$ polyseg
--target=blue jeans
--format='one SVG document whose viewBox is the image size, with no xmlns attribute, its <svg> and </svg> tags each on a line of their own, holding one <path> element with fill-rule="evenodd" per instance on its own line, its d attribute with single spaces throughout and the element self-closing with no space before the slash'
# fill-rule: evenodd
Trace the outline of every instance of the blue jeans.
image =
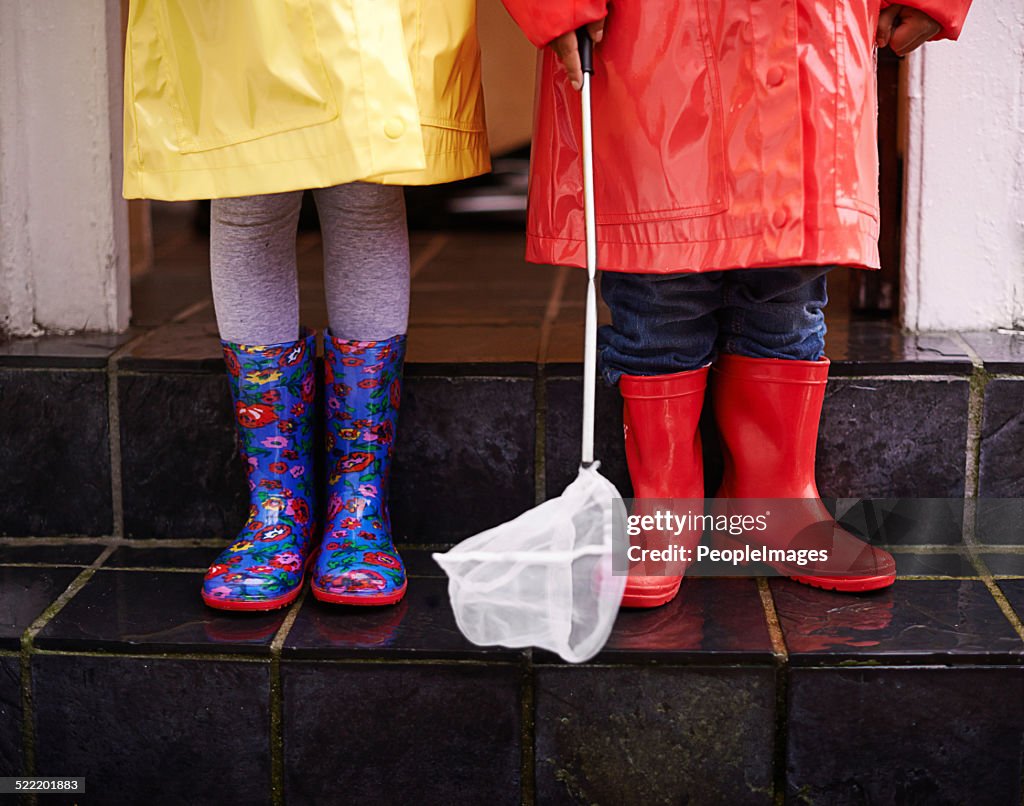
<svg viewBox="0 0 1024 806">
<path fill-rule="evenodd" d="M 763 358 L 818 360 L 823 354 L 826 329 L 823 310 L 827 302 L 826 275 L 832 266 L 747 269 L 685 274 L 645 274 L 606 272 L 601 275 L 602 296 L 611 310 L 613 324 L 599 329 L 599 359 L 602 375 L 609 384 L 616 384 L 621 375 L 661 375 L 696 369 L 709 363 L 720 352 Z"/>
</svg>

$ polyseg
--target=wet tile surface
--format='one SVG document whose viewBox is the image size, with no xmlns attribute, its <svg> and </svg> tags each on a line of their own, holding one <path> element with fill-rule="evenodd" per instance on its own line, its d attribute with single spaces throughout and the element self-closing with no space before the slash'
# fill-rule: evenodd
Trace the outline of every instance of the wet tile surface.
<svg viewBox="0 0 1024 806">
<path fill-rule="evenodd" d="M 201 569 L 205 571 L 220 552 L 219 548 L 203 547 L 165 548 L 161 547 L 145 548 L 121 546 L 103 564 L 103 568 L 138 567 Z"/>
<path fill-rule="evenodd" d="M 414 658 L 464 658 L 477 659 L 494 658 L 514 661 L 522 656 L 522 651 L 497 647 L 477 647 L 464 638 L 457 628 L 449 601 L 446 578 L 417 578 L 410 580 L 406 597 L 394 607 L 347 607 L 321 603 L 308 596 L 286 639 L 282 652 L 287 657 Z"/>
<path fill-rule="evenodd" d="M 82 651 L 109 650 L 125 652 L 199 652 L 269 654 L 270 644 L 287 613 L 287 609 L 263 613 L 231 613 L 209 609 L 200 598 L 202 574 L 177 572 L 117 571 L 99 570 L 38 635 L 35 643 L 39 648 Z"/>
<path fill-rule="evenodd" d="M 533 374 L 538 357 L 541 328 L 531 325 L 465 326 L 451 325 L 424 325 L 412 324 L 408 336 L 407 367 L 410 374 L 438 373 L 442 368 L 445 373 L 460 374 Z"/>
<path fill-rule="evenodd" d="M 897 576 L 928 576 L 975 577 L 979 574 L 968 557 L 959 553 L 928 553 L 892 552 L 897 562 Z"/>
<path fill-rule="evenodd" d="M 132 538 L 221 538 L 235 534 L 243 522 L 248 506 L 248 495 L 242 465 L 236 451 L 230 392 L 226 378 L 222 373 L 208 375 L 147 373 L 119 378 L 123 499 L 126 536 Z"/>
<path fill-rule="evenodd" d="M 1020 580 L 1000 580 L 996 583 L 1019 618 L 1024 622 L 1024 581 Z"/>
<path fill-rule="evenodd" d="M 991 372 L 1020 374 L 1024 372 L 1024 333 L 987 332 L 969 332 L 962 334 L 965 340 L 984 362 L 985 368 Z"/>
<path fill-rule="evenodd" d="M 140 328 L 134 328 L 124 333 L 114 334 L 89 333 L 64 336 L 51 335 L 34 338 L 20 338 L 0 341 L 0 366 L 11 367 L 56 368 L 104 368 L 112 354 L 120 347 L 143 332 Z"/>
<path fill-rule="evenodd" d="M 530 379 L 500 378 L 413 378 L 408 379 L 403 390 L 396 459 L 392 475 L 391 506 L 396 541 L 413 543 L 450 543 L 511 519 L 534 505 L 534 382 Z"/>
<path fill-rule="evenodd" d="M 1024 546 L 1024 498 L 978 498 L 975 504 L 975 530 L 978 541 L 985 546 Z"/>
<path fill-rule="evenodd" d="M 20 661 L 17 656 L 0 656 L 0 776 L 6 777 L 22 774 L 22 707 Z"/>
<path fill-rule="evenodd" d="M 882 591 L 852 595 L 819 590 L 784 579 L 772 579 L 770 585 L 792 665 L 832 665 L 840 662 L 877 660 L 886 663 L 957 663 L 1020 664 L 1024 658 L 1024 645 L 981 580 L 906 580 Z"/>
<path fill-rule="evenodd" d="M 216 325 L 213 321 L 189 321 L 165 324 L 154 330 L 119 357 L 118 368 L 123 371 L 206 372 L 224 372 L 224 363 L 221 345 Z"/>
<path fill-rule="evenodd" d="M 51 656 L 34 656 L 32 663 L 37 775 L 46 776 L 74 775 L 87 778 L 87 791 L 78 803 L 112 803 L 125 794 L 132 803 L 189 803 L 208 802 L 261 804 L 270 802 L 269 663 L 211 662 L 181 660 Z"/>
<path fill-rule="evenodd" d="M 109 534 L 113 529 L 111 494 L 106 374 L 102 371 L 38 370 L 2 369 L 0 373 L 0 445 L 0 475 L 5 489 L 0 505 L 0 534 L 17 536 L 92 535 Z"/>
<path fill-rule="evenodd" d="M 447 579 L 445 574 L 431 556 L 433 552 L 429 550 L 422 550 L 403 548 L 400 553 L 406 568 L 407 574 L 412 577 L 435 577 Z M 447 549 L 439 549 L 443 551 Z"/>
<path fill-rule="evenodd" d="M 284 746 L 285 798 L 290 805 L 336 802 L 341 792 L 346 802 L 357 803 L 410 798 L 419 803 L 469 803 L 518 804 L 520 800 L 521 740 L 519 690 L 521 673 L 517 667 L 486 667 L 471 665 L 435 665 L 323 664 L 284 662 L 281 671 L 284 701 Z"/>
<path fill-rule="evenodd" d="M 535 686 L 536 764 L 537 803 L 695 803 L 772 804 L 772 750 L 775 714 L 774 670 L 721 668 L 710 670 L 675 667 L 551 667 L 537 669 Z"/>
<path fill-rule="evenodd" d="M 1024 553 L 1018 553 L 996 554 L 985 553 L 980 556 L 992 574 L 997 575 L 1024 577 Z"/>
<path fill-rule="evenodd" d="M 828 385 L 818 444 L 817 475 L 821 494 L 830 497 L 936 497 L 962 498 L 964 491 L 964 458 L 966 449 L 968 381 L 903 381 L 880 379 L 861 380 L 837 378 Z"/>
<path fill-rule="evenodd" d="M 81 569 L 67 568 L 0 567 L 0 649 L 19 650 L 21 636 L 80 573 Z"/>
<path fill-rule="evenodd" d="M 979 475 L 979 495 L 983 497 L 1024 499 L 1024 465 L 1021 461 L 1021 452 L 1024 447 L 1024 380 L 993 379 L 986 384 L 981 439 L 981 453 Z M 1024 533 L 1024 522 L 1017 520 L 1016 525 Z"/>
<path fill-rule="evenodd" d="M 102 553 L 104 546 L 95 544 L 73 543 L 66 543 L 58 545 L 0 545 L 0 564 L 21 563 L 89 565 Z"/>
<path fill-rule="evenodd" d="M 829 316 L 826 340 L 826 353 L 832 361 L 830 376 L 850 375 L 938 373 L 968 375 L 972 370 L 971 358 L 952 335 L 939 333 L 929 334 L 908 334 L 901 331 L 897 323 L 886 321 L 851 321 L 845 318 Z"/>
<path fill-rule="evenodd" d="M 686 578 L 676 597 L 665 606 L 649 609 L 624 609 L 620 611 L 609 639 L 603 650 L 593 659 L 595 663 L 623 663 L 648 661 L 709 664 L 720 663 L 773 663 L 773 655 L 763 607 L 755 579 L 732 579 Z M 534 650 L 534 662 L 558 661 L 553 654 Z"/>
<path fill-rule="evenodd" d="M 787 761 L 787 796 L 795 802 L 849 805 L 868 803 L 933 804 L 1016 804 L 1021 798 L 1020 758 L 1024 745 L 1024 669 L 989 668 L 925 669 L 863 669 L 836 670 L 796 669 L 790 674 Z"/>
</svg>

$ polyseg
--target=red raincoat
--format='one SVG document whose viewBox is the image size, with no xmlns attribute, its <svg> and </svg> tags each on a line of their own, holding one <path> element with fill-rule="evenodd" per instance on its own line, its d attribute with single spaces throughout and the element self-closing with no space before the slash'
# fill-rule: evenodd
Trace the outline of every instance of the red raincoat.
<svg viewBox="0 0 1024 806">
<path fill-rule="evenodd" d="M 604 39 L 596 48 L 593 94 L 599 267 L 607 270 L 668 273 L 784 265 L 878 266 L 878 166 L 876 140 L 875 39 L 880 0 L 539 0 L 502 0 L 533 43 L 542 47 L 559 35 L 609 14 Z M 527 257 L 532 262 L 580 266 L 585 260 L 578 94 L 571 88 L 553 52 L 547 48 L 542 55 L 532 155 Z M 971 0 L 913 0 L 904 4 L 926 12 L 944 27 L 938 38 L 957 38 Z"/>
</svg>

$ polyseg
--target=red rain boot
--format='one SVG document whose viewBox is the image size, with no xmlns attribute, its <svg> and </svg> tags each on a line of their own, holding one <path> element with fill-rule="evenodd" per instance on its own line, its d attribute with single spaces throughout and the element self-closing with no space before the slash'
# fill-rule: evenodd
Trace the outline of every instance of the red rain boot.
<svg viewBox="0 0 1024 806">
<path fill-rule="evenodd" d="M 896 570 L 893 556 L 866 543 L 838 526 L 822 503 L 815 482 L 815 457 L 819 423 L 830 363 L 826 357 L 818 361 L 766 359 L 724 354 L 714 364 L 711 383 L 713 408 L 723 443 L 725 474 L 717 497 L 721 499 L 803 499 L 802 503 L 785 506 L 785 528 L 779 533 L 769 530 L 756 538 L 769 549 L 830 549 L 830 559 L 802 566 L 773 562 L 772 567 L 796 581 L 816 587 L 850 592 L 874 590 L 894 584 Z M 740 544 L 717 532 L 713 543 L 718 547 L 740 548 Z"/>
<path fill-rule="evenodd" d="M 708 367 L 695 370 L 656 376 L 622 376 L 618 385 L 624 401 L 625 450 L 635 499 L 698 499 L 703 503 L 704 493 L 701 443 L 698 428 L 707 383 Z M 663 605 L 675 597 L 679 589 L 686 563 L 675 562 L 668 565 L 669 575 L 639 575 L 634 565 L 626 584 L 621 606 L 648 608 Z M 662 540 L 655 537 L 655 543 L 672 544 L 694 550 L 702 535 L 685 533 Z M 644 505 L 640 501 L 632 514 L 643 514 Z M 649 539 L 644 544 L 654 548 L 665 547 L 652 545 Z"/>
</svg>

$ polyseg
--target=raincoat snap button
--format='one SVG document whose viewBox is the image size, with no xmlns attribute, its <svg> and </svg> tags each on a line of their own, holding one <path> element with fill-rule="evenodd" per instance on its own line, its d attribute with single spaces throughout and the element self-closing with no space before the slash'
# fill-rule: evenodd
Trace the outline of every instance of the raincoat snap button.
<svg viewBox="0 0 1024 806">
<path fill-rule="evenodd" d="M 767 71 L 766 78 L 766 82 L 769 87 L 776 87 L 782 84 L 785 78 L 785 70 L 779 66 L 774 66 Z"/>
<path fill-rule="evenodd" d="M 772 215 L 772 223 L 775 228 L 782 228 L 787 222 L 789 218 L 788 211 L 784 208 L 777 208 Z"/>
<path fill-rule="evenodd" d="M 397 139 L 401 137 L 405 131 L 405 124 L 400 118 L 391 118 L 384 123 L 384 132 L 387 137 L 391 139 Z"/>
</svg>

